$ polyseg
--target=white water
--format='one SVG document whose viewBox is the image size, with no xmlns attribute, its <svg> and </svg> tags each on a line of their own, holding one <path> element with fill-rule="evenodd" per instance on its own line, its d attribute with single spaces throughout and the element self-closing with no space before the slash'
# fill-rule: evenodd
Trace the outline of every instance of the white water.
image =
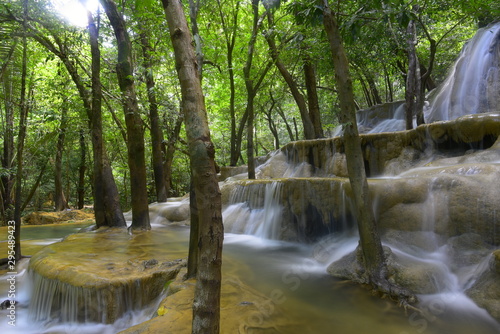
<svg viewBox="0 0 500 334">
<path fill-rule="evenodd" d="M 281 206 L 278 200 L 282 188 L 275 181 L 263 187 L 266 205 L 252 218 L 267 221 L 265 229 L 261 223 L 248 230 L 248 234 L 225 233 L 224 256 L 233 258 L 249 267 L 252 274 L 240 278 L 266 295 L 279 291 L 283 294 L 285 303 L 278 305 L 283 312 L 300 315 L 295 321 L 294 329 L 286 334 L 313 333 L 329 333 L 334 326 L 342 333 L 350 334 L 367 332 L 381 334 L 422 333 L 421 329 L 425 327 L 426 333 L 439 334 L 444 333 L 467 334 L 472 333 L 493 334 L 498 332 L 497 323 L 483 310 L 479 308 L 463 294 L 463 288 L 471 282 L 484 265 L 484 261 L 474 267 L 455 272 L 450 269 L 446 246 L 436 241 L 429 251 L 410 245 L 399 244 L 395 241 L 387 242 L 395 254 L 410 261 L 431 263 L 442 269 L 436 279 L 437 284 L 442 286 L 442 292 L 429 295 L 420 295 L 420 306 L 426 310 L 425 315 L 411 313 L 407 316 L 395 306 L 370 296 L 364 289 L 342 283 L 326 274 L 326 267 L 354 250 L 359 242 L 355 231 L 345 231 L 327 235 L 319 241 L 309 245 L 270 239 L 273 234 L 273 225 L 282 224 L 278 216 Z M 66 333 L 97 334 L 112 334 L 148 319 L 154 314 L 155 305 L 136 312 L 130 312 L 113 324 L 59 322 L 58 318 L 41 323 L 29 320 L 27 310 L 30 299 L 30 289 L 24 269 L 27 264 L 25 260 L 17 280 L 20 293 L 16 328 L 9 327 L 5 321 L 0 322 L 0 333 L 5 334 Z M 178 235 L 175 239 L 187 239 L 187 228 L 173 227 Z M 236 203 L 224 210 L 224 216 L 229 219 Z M 159 233 L 167 227 L 160 225 L 153 228 Z M 1 310 L 0 316 L 5 319 L 6 310 Z M 244 222 L 251 224 L 256 222 L 247 218 Z M 380 321 L 380 317 L 384 317 L 385 321 Z M 3 283 L 6 277 L 1 277 Z"/>
<path fill-rule="evenodd" d="M 498 112 L 500 103 L 500 22 L 478 30 L 474 37 L 466 43 L 459 56 L 450 70 L 444 82 L 434 91 L 430 93 L 429 100 L 425 102 L 424 111 L 425 123 L 452 120 L 465 115 L 490 112 Z M 358 115 L 358 126 L 361 133 L 376 133 L 402 131 L 406 130 L 404 104 L 401 104 L 394 112 L 385 115 L 385 119 L 379 119 L 378 115 L 365 111 Z M 340 127 L 334 132 L 333 136 L 341 135 L 342 131 Z M 417 121 L 414 119 L 414 129 Z"/>
<path fill-rule="evenodd" d="M 223 212 L 223 218 L 227 225 L 233 226 L 229 232 L 243 233 L 250 235 L 254 235 L 260 238 L 271 239 L 278 239 L 280 234 L 282 211 L 282 207 L 279 202 L 281 195 L 282 184 L 279 182 L 273 182 L 264 185 L 264 187 L 253 187 L 249 189 L 244 188 L 243 192 L 237 192 L 233 196 L 231 203 Z M 260 196 L 259 191 L 264 191 L 263 202 L 260 207 L 258 202 Z M 255 190 L 255 193 L 246 194 Z"/>
<path fill-rule="evenodd" d="M 500 23 L 478 30 L 473 38 L 466 44 L 444 83 L 440 87 L 430 102 L 430 108 L 424 112 L 426 123 L 443 120 L 452 120 L 464 115 L 497 111 L 500 93 Z"/>
</svg>

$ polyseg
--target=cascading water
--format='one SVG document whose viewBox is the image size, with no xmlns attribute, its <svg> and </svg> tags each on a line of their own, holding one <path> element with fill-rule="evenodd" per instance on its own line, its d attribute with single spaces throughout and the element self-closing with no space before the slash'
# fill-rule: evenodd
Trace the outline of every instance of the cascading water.
<svg viewBox="0 0 500 334">
<path fill-rule="evenodd" d="M 500 24 L 499 22 L 478 30 L 474 37 L 466 43 L 460 55 L 452 67 L 446 79 L 435 91 L 431 92 L 424 106 L 424 117 L 427 124 L 431 122 L 453 120 L 465 115 L 500 111 L 499 107 L 500 103 Z M 402 131 L 406 129 L 404 101 L 375 106 L 357 113 L 359 133 L 376 133 Z M 340 129 L 334 135 L 341 135 Z M 416 119 L 413 126 L 416 127 Z"/>
<path fill-rule="evenodd" d="M 226 232 L 250 234 L 261 238 L 270 239 L 278 239 L 280 235 L 282 212 L 282 207 L 280 203 L 282 184 L 278 182 L 270 182 L 272 183 L 260 184 L 249 187 L 244 187 L 239 191 L 235 191 L 230 200 L 230 205 L 223 211 L 223 218 L 227 226 L 232 225 L 231 230 Z"/>
<path fill-rule="evenodd" d="M 443 120 L 452 120 L 464 115 L 499 111 L 500 97 L 500 22 L 496 24 L 480 29 L 472 39 L 466 44 L 444 83 L 438 89 L 430 100 L 430 107 L 424 113 L 426 123 Z"/>
</svg>

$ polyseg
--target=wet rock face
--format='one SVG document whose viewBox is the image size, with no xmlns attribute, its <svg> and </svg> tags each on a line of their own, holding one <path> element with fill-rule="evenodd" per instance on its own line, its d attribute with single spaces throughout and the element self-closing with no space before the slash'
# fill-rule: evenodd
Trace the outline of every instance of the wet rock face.
<svg viewBox="0 0 500 334">
<path fill-rule="evenodd" d="M 495 245 L 500 244 L 500 217 L 498 213 L 499 198 L 497 188 L 492 186 L 500 179 L 500 163 L 468 163 L 476 158 L 484 159 L 487 152 L 483 151 L 460 157 L 465 163 L 447 166 L 448 163 L 455 163 L 457 158 L 435 161 L 434 165 L 413 170 L 395 178 L 369 179 L 369 187 L 372 194 L 372 201 L 378 225 L 381 230 L 418 231 L 432 231 L 446 238 L 468 233 L 474 233 L 480 236 L 484 242 Z M 239 217 L 233 214 L 228 215 L 225 222 L 226 232 L 244 233 L 247 225 L 253 221 L 248 214 L 253 210 L 264 210 L 266 205 L 265 188 L 273 183 L 281 184 L 280 193 L 275 195 L 281 211 L 279 240 L 314 242 L 319 238 L 330 233 L 342 231 L 353 227 L 353 209 L 350 187 L 347 178 L 286 178 L 231 182 L 222 188 L 223 197 L 227 205 L 235 203 L 246 203 L 247 214 Z M 490 158 L 497 156 L 500 162 L 500 156 L 491 148 Z M 234 194 L 242 195 L 236 198 Z"/>
<path fill-rule="evenodd" d="M 34 289 L 30 304 L 30 318 L 39 321 L 48 321 L 54 318 L 64 322 L 87 322 L 112 323 L 129 311 L 141 309 L 160 296 L 167 282 L 175 278 L 181 267 L 185 266 L 185 261 L 166 255 L 164 251 L 150 249 L 154 243 L 149 232 L 144 232 L 131 236 L 123 229 L 100 230 L 94 232 L 80 233 L 68 236 L 64 241 L 47 246 L 31 258 L 29 270 L 34 279 Z"/>
<path fill-rule="evenodd" d="M 488 265 L 484 272 L 477 278 L 471 287 L 466 292 L 471 299 L 481 307 L 485 308 L 493 317 L 500 321 L 500 250 L 496 250 L 492 254 L 489 260 Z"/>
<path fill-rule="evenodd" d="M 366 168 L 367 176 L 372 177 L 383 175 L 395 175 L 410 168 L 430 162 L 436 158 L 453 157 L 459 157 L 473 150 L 483 150 L 491 147 L 500 135 L 500 113 L 488 113 L 463 116 L 455 120 L 422 125 L 413 130 L 361 135 L 361 142 Z M 275 165 L 261 177 L 289 177 L 290 172 L 286 172 L 291 166 L 307 165 L 306 174 L 292 176 L 301 177 L 320 177 L 329 176 L 348 177 L 343 147 L 343 140 L 341 136 L 332 138 L 292 142 L 284 146 L 280 151 L 286 156 L 286 163 L 290 165 L 283 168 L 283 164 Z"/>
</svg>

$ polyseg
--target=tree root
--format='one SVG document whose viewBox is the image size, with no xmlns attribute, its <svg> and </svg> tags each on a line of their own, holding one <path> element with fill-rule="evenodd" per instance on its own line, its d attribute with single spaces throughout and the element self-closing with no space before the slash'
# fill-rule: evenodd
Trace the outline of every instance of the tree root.
<svg viewBox="0 0 500 334">
<path fill-rule="evenodd" d="M 373 292 L 377 293 L 383 298 L 387 298 L 397 303 L 401 307 L 405 308 L 405 312 L 411 311 L 418 312 L 420 315 L 424 312 L 417 307 L 413 305 L 418 302 L 417 296 L 411 291 L 396 284 L 390 282 L 384 277 L 377 276 L 379 277 L 370 277 L 370 284 Z"/>
</svg>

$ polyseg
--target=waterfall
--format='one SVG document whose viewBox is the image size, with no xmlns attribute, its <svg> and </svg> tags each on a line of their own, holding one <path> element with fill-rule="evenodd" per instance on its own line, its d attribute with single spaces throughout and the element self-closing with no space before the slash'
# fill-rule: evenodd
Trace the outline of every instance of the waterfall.
<svg viewBox="0 0 500 334">
<path fill-rule="evenodd" d="M 348 180 L 341 178 L 292 178 L 273 180 L 265 180 L 239 181 L 233 183 L 228 203 L 223 212 L 224 224 L 227 232 L 243 234 L 249 234 L 268 239 L 308 243 L 312 243 L 332 233 L 350 231 L 354 224 L 352 217 L 353 208 L 349 194 Z"/>
<path fill-rule="evenodd" d="M 472 39 L 466 44 L 457 60 L 453 66 L 447 78 L 430 100 L 430 108 L 424 111 L 426 123 L 443 120 L 452 120 L 464 115 L 496 111 L 500 102 L 500 22 L 496 24 L 480 29 Z"/>
<path fill-rule="evenodd" d="M 33 289 L 29 311 L 29 317 L 31 321 L 41 322 L 54 321 L 51 319 L 58 319 L 58 321 L 69 323 L 83 323 L 88 322 L 105 323 L 112 323 L 129 311 L 138 311 L 146 306 L 142 298 L 142 286 L 138 280 L 132 285 L 124 283 L 122 286 L 105 286 L 100 289 L 74 286 L 57 280 L 48 279 L 41 276 L 34 272 L 30 272 Z"/>
<path fill-rule="evenodd" d="M 230 232 L 239 233 L 250 234 L 267 239 L 279 239 L 280 235 L 283 207 L 280 203 L 282 187 L 282 183 L 274 181 L 269 183 L 258 183 L 252 186 L 238 187 L 231 196 L 230 205 L 224 210 L 223 215 L 226 226 L 231 224 L 232 228 Z"/>
</svg>

